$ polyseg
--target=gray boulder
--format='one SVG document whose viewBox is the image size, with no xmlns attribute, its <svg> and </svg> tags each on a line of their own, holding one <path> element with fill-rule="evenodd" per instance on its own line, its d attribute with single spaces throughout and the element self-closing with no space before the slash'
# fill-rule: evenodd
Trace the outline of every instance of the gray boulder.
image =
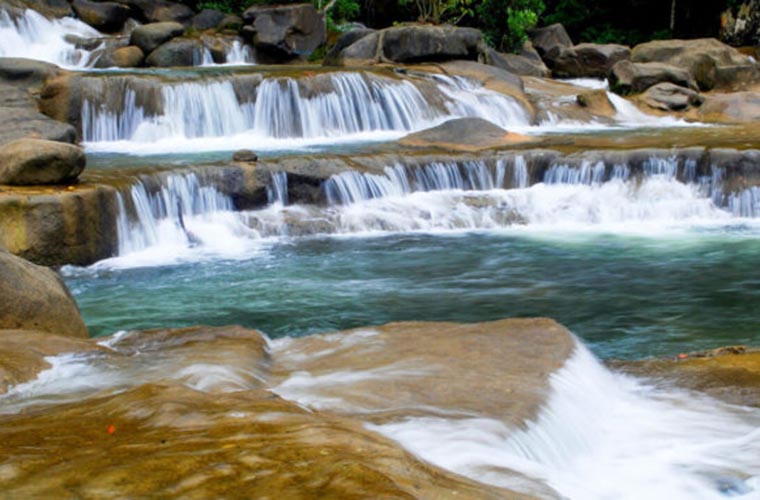
<svg viewBox="0 0 760 500">
<path fill-rule="evenodd" d="M 540 58 L 536 60 L 522 55 L 516 54 L 501 53 L 488 47 L 483 54 L 483 63 L 497 67 L 518 75 L 548 78 L 552 73 L 546 66 Z"/>
<path fill-rule="evenodd" d="M 343 56 L 342 55 L 343 51 L 363 38 L 371 34 L 376 33 L 375 29 L 359 28 L 343 33 L 335 44 L 326 55 L 322 64 L 329 66 L 338 66 L 343 64 Z M 377 45 L 377 40 L 375 40 L 375 49 Z M 369 60 L 374 54 L 374 53 L 370 55 Z"/>
<path fill-rule="evenodd" d="M 182 4 L 165 0 L 120 0 L 120 2 L 130 6 L 138 19 L 143 22 L 151 23 L 160 22 L 175 22 L 187 24 L 195 14 L 191 8 Z"/>
<path fill-rule="evenodd" d="M 204 9 L 193 17 L 191 21 L 191 26 L 196 29 L 203 31 L 215 28 L 224 20 L 226 16 L 223 12 L 213 9 Z"/>
<path fill-rule="evenodd" d="M 617 62 L 630 59 L 631 50 L 627 47 L 615 44 L 600 44 L 585 43 L 560 49 L 556 56 L 544 57 L 551 69 L 554 76 L 561 78 L 577 78 L 582 77 L 601 78 L 606 77 L 608 72 Z"/>
<path fill-rule="evenodd" d="M 59 275 L 48 268 L 35 265 L 0 248 L 0 329 L 25 329 L 84 338 L 88 336 L 87 330 L 74 300 Z"/>
<path fill-rule="evenodd" d="M 138 47 L 146 54 L 148 54 L 164 43 L 184 33 L 184 29 L 183 25 L 175 22 L 160 22 L 140 26 L 134 29 L 130 37 L 130 44 Z"/>
<path fill-rule="evenodd" d="M 384 57 L 394 62 L 406 63 L 457 60 L 477 60 L 483 43 L 482 33 L 478 30 L 473 28 L 459 28 L 448 26 L 403 26 L 389 28 L 382 31 L 382 47 Z"/>
<path fill-rule="evenodd" d="M 202 62 L 203 45 L 198 39 L 182 38 L 176 38 L 162 45 L 149 54 L 146 60 L 147 66 L 162 67 L 196 66 Z"/>
<path fill-rule="evenodd" d="M 557 23 L 548 26 L 535 29 L 530 34 L 530 38 L 532 43 L 539 55 L 543 58 L 547 58 L 551 59 L 558 55 L 561 49 L 571 47 L 573 43 L 562 24 Z"/>
<path fill-rule="evenodd" d="M 690 73 L 685 69 L 663 63 L 635 63 L 627 60 L 616 63 L 609 72 L 607 76 L 612 90 L 622 95 L 640 93 L 652 86 L 660 83 L 667 82 L 689 89 L 697 90 L 696 82 Z"/>
<path fill-rule="evenodd" d="M 658 109 L 664 111 L 685 111 L 692 107 L 699 107 L 704 101 L 704 97 L 697 92 L 691 89 L 671 83 L 666 83 L 657 84 L 647 89 L 645 93 L 641 96 L 641 101 L 648 106 L 654 109 Z"/>
<path fill-rule="evenodd" d="M 70 183 L 76 180 L 85 167 L 86 161 L 83 149 L 77 146 L 60 142 L 37 139 L 20 139 L 0 146 L 0 184 L 11 185 L 45 185 Z"/>
<path fill-rule="evenodd" d="M 275 61 L 288 60 L 302 56 L 307 56 L 326 41 L 326 32 L 325 21 L 312 4 L 297 4 L 277 6 L 255 6 L 248 9 L 243 13 L 243 20 L 252 26 L 244 32 L 250 36 L 258 55 Z"/>
<path fill-rule="evenodd" d="M 120 31 L 129 17 L 131 12 L 129 7 L 119 3 L 111 2 L 96 2 L 88 0 L 73 0 L 72 6 L 78 17 L 87 24 L 100 31 L 108 33 Z"/>
</svg>

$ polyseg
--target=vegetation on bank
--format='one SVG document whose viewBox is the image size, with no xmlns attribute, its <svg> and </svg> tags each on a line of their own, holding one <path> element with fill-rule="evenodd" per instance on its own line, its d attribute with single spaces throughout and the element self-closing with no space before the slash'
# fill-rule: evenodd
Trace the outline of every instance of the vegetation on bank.
<svg viewBox="0 0 760 500">
<path fill-rule="evenodd" d="M 538 24 L 562 23 L 576 42 L 618 43 L 632 45 L 648 40 L 662 38 L 688 38 L 717 35 L 720 25 L 720 13 L 731 7 L 735 7 L 741 0 L 720 0 L 712 3 L 699 0 L 433 0 L 312 0 L 317 8 L 326 11 L 329 26 L 335 29 L 352 21 L 360 22 L 370 27 L 381 28 L 398 23 L 416 21 L 436 24 L 447 23 L 480 28 L 492 46 L 502 50 L 515 50 L 526 37 L 526 32 Z M 270 0 L 181 0 L 195 10 L 214 9 L 238 14 L 252 5 L 272 3 Z M 304 0 L 282 0 L 277 3 L 297 3 Z"/>
</svg>

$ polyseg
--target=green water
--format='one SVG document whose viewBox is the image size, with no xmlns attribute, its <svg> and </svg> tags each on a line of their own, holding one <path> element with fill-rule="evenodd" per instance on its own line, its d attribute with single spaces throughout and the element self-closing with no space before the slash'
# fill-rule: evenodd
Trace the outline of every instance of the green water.
<svg viewBox="0 0 760 500">
<path fill-rule="evenodd" d="M 210 259 L 161 267 L 67 271 L 69 282 L 93 335 L 102 335 L 125 329 L 236 324 L 257 328 L 273 337 L 300 335 L 405 320 L 443 320 L 473 322 L 509 317 L 544 316 L 555 318 L 576 333 L 601 357 L 637 358 L 703 349 L 730 344 L 760 344 L 760 241 L 737 230 L 653 238 L 608 235 L 539 236 L 528 233 L 473 233 L 450 235 L 398 234 L 380 237 L 302 239 L 269 243 L 237 260 Z"/>
</svg>

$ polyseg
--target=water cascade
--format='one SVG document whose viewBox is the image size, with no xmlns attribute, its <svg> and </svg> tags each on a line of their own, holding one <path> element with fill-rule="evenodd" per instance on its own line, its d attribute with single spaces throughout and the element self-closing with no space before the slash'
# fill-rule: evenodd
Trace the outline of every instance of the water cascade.
<svg viewBox="0 0 760 500">
<path fill-rule="evenodd" d="M 97 58 L 93 55 L 97 51 L 90 51 L 77 47 L 76 39 L 86 39 L 101 38 L 103 34 L 74 18 L 66 18 L 50 20 L 33 10 L 26 10 L 18 15 L 13 15 L 8 11 L 0 9 L 0 57 L 18 57 L 44 61 L 68 68 L 83 68 L 92 66 Z"/>
</svg>

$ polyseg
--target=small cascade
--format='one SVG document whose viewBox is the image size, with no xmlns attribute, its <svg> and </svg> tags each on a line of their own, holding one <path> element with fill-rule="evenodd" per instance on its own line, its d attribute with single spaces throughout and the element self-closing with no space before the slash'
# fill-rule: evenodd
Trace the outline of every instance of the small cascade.
<svg viewBox="0 0 760 500">
<path fill-rule="evenodd" d="M 286 172 L 276 172 L 272 174 L 270 183 L 267 187 L 267 192 L 268 202 L 270 205 L 277 204 L 284 206 L 288 204 L 288 178 Z"/>
<path fill-rule="evenodd" d="M 606 165 L 602 161 L 593 163 L 585 160 L 580 167 L 571 167 L 567 165 L 555 165 L 550 167 L 545 173 L 543 182 L 546 184 L 584 184 L 586 185 L 599 184 L 605 181 Z"/>
<path fill-rule="evenodd" d="M 273 77 L 256 84 L 247 79 L 245 85 L 235 85 L 236 78 L 174 83 L 149 78 L 125 79 L 121 83 L 95 84 L 86 87 L 82 105 L 82 133 L 91 148 L 134 152 L 136 143 L 142 146 L 160 143 L 164 149 L 184 147 L 233 148 L 236 140 L 242 143 L 257 140 L 260 146 L 267 147 L 267 141 L 288 139 L 278 147 L 293 147 L 292 139 L 333 142 L 341 138 L 373 133 L 375 137 L 384 138 L 379 132 L 389 132 L 398 135 L 432 126 L 450 118 L 469 116 L 497 121 L 501 125 L 528 125 L 528 119 L 521 107 L 511 98 L 482 88 L 477 92 L 464 88 L 459 79 L 432 85 L 427 81 L 393 78 L 370 73 L 342 72 L 301 78 Z M 199 143 L 189 140 L 200 137 L 221 139 Z M 465 106 L 462 101 L 476 95 L 480 100 Z M 156 103 L 148 109 L 144 103 Z"/>
<path fill-rule="evenodd" d="M 760 217 L 760 187 L 754 186 L 728 196 L 728 208 L 732 214 L 738 217 L 752 218 L 756 218 Z"/>
<path fill-rule="evenodd" d="M 203 236 L 192 232 L 192 227 L 188 227 L 189 219 L 196 216 L 202 216 L 220 212 L 231 212 L 234 207 L 231 199 L 209 186 L 203 186 L 197 174 L 171 174 L 159 179 L 160 185 L 152 190 L 146 182 L 139 181 L 131 187 L 128 193 L 119 193 L 117 199 L 119 210 L 117 225 L 119 240 L 119 255 L 125 255 L 155 246 L 168 246 L 185 247 L 189 243 L 195 243 Z"/>
<path fill-rule="evenodd" d="M 80 21 L 73 18 L 66 18 L 50 20 L 33 10 L 26 10 L 16 15 L 0 8 L 0 57 L 16 57 L 32 59 L 51 63 L 68 68 L 83 68 L 92 66 L 97 58 L 93 55 L 98 50 L 90 51 L 77 47 L 76 39 L 85 39 L 102 38 L 101 33 Z"/>
</svg>

